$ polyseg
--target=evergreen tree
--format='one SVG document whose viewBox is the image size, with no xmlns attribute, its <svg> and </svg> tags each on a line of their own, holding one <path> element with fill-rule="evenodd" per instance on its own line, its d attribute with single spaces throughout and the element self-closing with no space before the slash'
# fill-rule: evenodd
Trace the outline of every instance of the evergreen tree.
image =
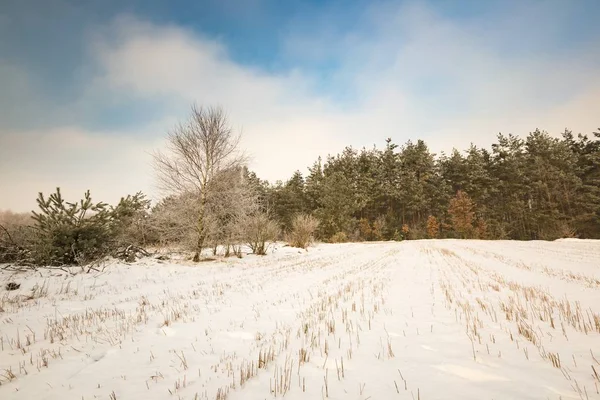
<svg viewBox="0 0 600 400">
<path fill-rule="evenodd" d="M 318 232 L 321 238 L 328 239 L 337 233 L 342 232 L 353 232 L 356 228 L 356 220 L 353 216 L 357 210 L 355 198 L 355 193 L 350 180 L 341 172 L 336 171 L 330 174 L 326 175 L 323 181 L 323 189 L 320 204 L 320 208 L 316 210 L 315 214 L 320 222 Z"/>
<path fill-rule="evenodd" d="M 340 233 L 353 240 L 393 239 L 403 236 L 403 227 L 411 238 L 430 237 L 434 221 L 439 224 L 438 236 L 451 236 L 525 240 L 554 238 L 577 235 L 581 237 L 600 237 L 600 133 L 594 133 L 592 139 L 565 131 L 560 139 L 536 129 L 523 139 L 516 136 L 499 134 L 490 151 L 472 145 L 464 152 L 454 150 L 437 158 L 429 150 L 424 141 L 408 142 L 400 147 L 388 138 L 383 149 L 362 149 L 359 153 L 351 147 L 346 147 L 340 155 L 329 156 L 323 165 L 321 158 L 311 166 L 305 183 L 298 171 L 287 183 L 269 187 L 269 197 L 285 224 L 289 224 L 290 216 L 300 210 L 315 214 L 322 221 L 318 232 L 323 240 Z"/>
<path fill-rule="evenodd" d="M 34 253 L 38 264 L 63 265 L 83 264 L 107 254 L 110 250 L 109 243 L 111 239 L 111 213 L 107 204 L 102 202 L 93 203 L 88 189 L 83 198 L 78 202 L 71 203 L 64 200 L 58 187 L 55 192 L 45 199 L 43 193 L 39 193 L 37 200 L 40 212 L 33 211 L 34 227 L 38 232 L 38 240 Z"/>
<path fill-rule="evenodd" d="M 309 169 L 309 173 L 305 181 L 305 189 L 307 205 L 307 211 L 314 212 L 320 205 L 320 199 L 322 195 L 321 191 L 322 187 L 322 182 L 324 177 L 321 157 L 319 157 L 317 161 Z"/>
<path fill-rule="evenodd" d="M 309 207 L 309 200 L 305 193 L 305 185 L 303 175 L 297 170 L 291 178 L 284 184 L 279 181 L 271 191 L 269 198 L 269 204 L 274 217 L 280 223 L 283 230 L 290 230 L 295 215 L 306 213 Z"/>
</svg>

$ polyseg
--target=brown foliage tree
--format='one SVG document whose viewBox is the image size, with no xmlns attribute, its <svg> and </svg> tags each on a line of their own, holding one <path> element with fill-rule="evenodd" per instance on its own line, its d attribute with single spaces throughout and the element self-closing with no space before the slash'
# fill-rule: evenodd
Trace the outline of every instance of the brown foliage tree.
<svg viewBox="0 0 600 400">
<path fill-rule="evenodd" d="M 436 218 L 435 216 L 430 215 L 427 220 L 427 234 L 430 239 L 434 239 L 438 237 L 440 229 L 440 224 Z"/>
<path fill-rule="evenodd" d="M 359 224 L 360 239 L 367 241 L 371 239 L 372 233 L 372 229 L 369 222 L 366 218 L 360 218 L 358 226 Z"/>
<path fill-rule="evenodd" d="M 476 231 L 476 237 L 480 239 L 489 239 L 488 229 L 486 221 L 482 218 L 478 218 L 475 229 Z"/>
<path fill-rule="evenodd" d="M 410 239 L 409 238 L 410 229 L 408 225 L 409 224 L 403 224 L 401 229 L 402 233 L 402 238 L 406 240 Z"/>
<path fill-rule="evenodd" d="M 468 194 L 459 190 L 454 198 L 450 200 L 450 205 L 448 211 L 452 224 L 453 229 L 461 238 L 465 239 L 472 238 L 474 231 L 474 227 L 473 225 L 475 214 L 474 210 L 475 206 Z"/>
</svg>

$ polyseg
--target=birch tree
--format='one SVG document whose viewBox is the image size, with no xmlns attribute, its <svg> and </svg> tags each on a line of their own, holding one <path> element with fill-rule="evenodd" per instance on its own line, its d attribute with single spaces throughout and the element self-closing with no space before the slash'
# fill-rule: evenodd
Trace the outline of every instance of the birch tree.
<svg viewBox="0 0 600 400">
<path fill-rule="evenodd" d="M 207 210 L 210 199 L 215 196 L 223 184 L 221 180 L 225 171 L 239 170 L 245 162 L 245 157 L 239 150 L 240 135 L 234 133 L 228 123 L 227 116 L 221 108 L 206 108 L 193 106 L 190 118 L 184 123 L 179 124 L 168 133 L 167 140 L 168 146 L 165 152 L 157 151 L 154 155 L 154 163 L 159 183 L 162 189 L 170 194 L 183 195 L 191 195 L 197 203 L 195 219 L 196 239 L 194 261 L 199 261 L 201 252 L 204 247 L 208 234 L 208 224 L 209 220 Z"/>
</svg>

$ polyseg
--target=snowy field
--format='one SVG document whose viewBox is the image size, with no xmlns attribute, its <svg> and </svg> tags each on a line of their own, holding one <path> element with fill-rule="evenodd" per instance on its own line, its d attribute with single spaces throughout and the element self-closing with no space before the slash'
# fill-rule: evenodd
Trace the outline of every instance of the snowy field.
<svg viewBox="0 0 600 400">
<path fill-rule="evenodd" d="M 266 257 L 247 256 L 192 265 L 188 262 L 145 259 L 131 265 L 110 265 L 105 271 L 71 276 L 62 271 L 0 272 L 0 400 L 13 399 L 267 399 L 283 397 L 290 399 L 600 399 L 600 241 L 502 242 L 441 240 L 331 245 L 318 245 L 307 252 L 281 246 Z M 5 291 L 5 283 L 15 280 L 23 285 L 16 291 Z"/>
</svg>

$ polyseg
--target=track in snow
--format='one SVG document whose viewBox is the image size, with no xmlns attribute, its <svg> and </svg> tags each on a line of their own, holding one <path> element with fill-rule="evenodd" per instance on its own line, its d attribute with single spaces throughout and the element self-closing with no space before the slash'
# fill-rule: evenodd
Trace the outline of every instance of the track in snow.
<svg viewBox="0 0 600 400">
<path fill-rule="evenodd" d="M 600 311 L 600 241 L 504 242 L 439 240 L 390 243 L 322 245 L 305 252 L 282 247 L 268 257 L 249 257 L 193 266 L 145 260 L 133 265 L 114 265 L 104 274 L 70 276 L 50 271 L 12 275 L 0 273 L 2 284 L 12 278 L 24 282 L 20 290 L 0 293 L 0 399 L 103 399 L 114 395 L 118 399 L 268 399 L 278 397 L 293 399 L 478 399 L 482 398 L 557 399 L 600 399 Z"/>
</svg>

